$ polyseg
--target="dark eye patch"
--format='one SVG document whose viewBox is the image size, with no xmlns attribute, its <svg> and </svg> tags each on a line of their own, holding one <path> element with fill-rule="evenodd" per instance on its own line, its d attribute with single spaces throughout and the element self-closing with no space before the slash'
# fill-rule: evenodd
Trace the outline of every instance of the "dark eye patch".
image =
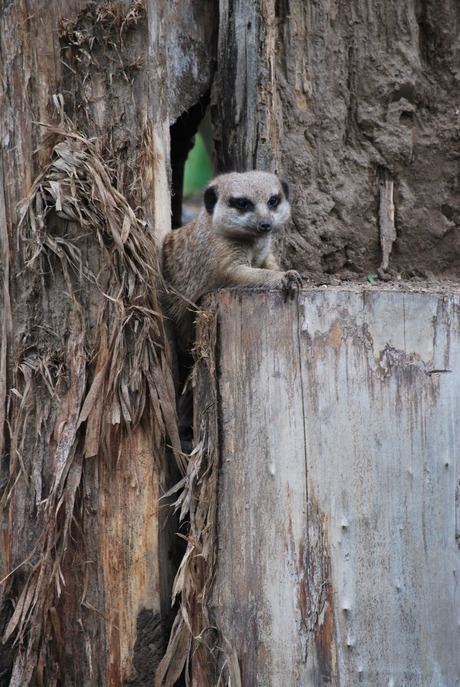
<svg viewBox="0 0 460 687">
<path fill-rule="evenodd" d="M 269 208 L 273 209 L 277 207 L 281 201 L 281 196 L 277 194 L 270 197 L 269 201 L 268 199 L 268 204 Z"/>
<path fill-rule="evenodd" d="M 228 202 L 229 206 L 237 209 L 242 212 L 248 212 L 254 209 L 254 205 L 250 199 L 244 196 L 240 196 L 238 197 L 231 197 Z"/>
</svg>

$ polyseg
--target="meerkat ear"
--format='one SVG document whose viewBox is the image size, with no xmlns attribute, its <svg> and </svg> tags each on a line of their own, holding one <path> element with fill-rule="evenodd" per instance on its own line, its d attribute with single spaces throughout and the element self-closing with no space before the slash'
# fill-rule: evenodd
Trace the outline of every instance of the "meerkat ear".
<svg viewBox="0 0 460 687">
<path fill-rule="evenodd" d="M 210 186 L 205 190 L 203 198 L 205 207 L 208 213 L 212 214 L 218 199 L 218 194 L 216 186 Z"/>
<path fill-rule="evenodd" d="M 280 178 L 280 182 L 282 186 L 286 199 L 287 200 L 289 199 L 290 189 L 289 184 L 284 178 Z"/>
</svg>

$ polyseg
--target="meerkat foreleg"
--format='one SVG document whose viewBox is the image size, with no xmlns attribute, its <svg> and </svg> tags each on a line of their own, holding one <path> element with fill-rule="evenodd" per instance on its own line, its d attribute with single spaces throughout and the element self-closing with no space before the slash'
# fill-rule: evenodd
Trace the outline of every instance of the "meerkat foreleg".
<svg viewBox="0 0 460 687">
<path fill-rule="evenodd" d="M 241 286 L 279 286 L 290 291 L 294 290 L 302 285 L 302 280 L 298 272 L 291 270 L 284 272 L 279 269 L 254 268 L 246 265 L 238 265 L 233 267 L 231 276 L 234 284 Z"/>
</svg>

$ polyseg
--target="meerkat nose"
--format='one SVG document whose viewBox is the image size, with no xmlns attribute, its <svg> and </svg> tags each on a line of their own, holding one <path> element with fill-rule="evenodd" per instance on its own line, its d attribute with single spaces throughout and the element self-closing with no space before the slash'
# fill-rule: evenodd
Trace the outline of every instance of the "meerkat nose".
<svg viewBox="0 0 460 687">
<path fill-rule="evenodd" d="M 259 220 L 257 228 L 260 233 L 265 233 L 271 231 L 272 227 L 272 221 L 269 219 L 264 218 Z"/>
</svg>

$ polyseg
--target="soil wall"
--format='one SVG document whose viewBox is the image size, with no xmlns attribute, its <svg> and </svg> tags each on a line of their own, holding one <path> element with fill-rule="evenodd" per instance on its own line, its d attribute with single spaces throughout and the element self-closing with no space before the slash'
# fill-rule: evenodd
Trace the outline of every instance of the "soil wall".
<svg viewBox="0 0 460 687">
<path fill-rule="evenodd" d="M 460 146 L 460 5 L 454 0 L 353 0 L 348 3 L 276 0 L 258 3 L 253 12 L 237 6 L 224 17 L 222 2 L 218 77 L 214 87 L 214 107 L 221 166 L 272 168 L 287 177 L 293 186 L 293 225 L 281 250 L 285 262 L 315 280 L 356 279 L 376 272 L 382 261 L 380 237 L 382 220 L 381 189 L 393 181 L 391 197 L 396 233 L 386 277 L 460 278 L 460 226 L 459 166 Z M 229 67 L 235 85 L 229 90 Z"/>
</svg>

